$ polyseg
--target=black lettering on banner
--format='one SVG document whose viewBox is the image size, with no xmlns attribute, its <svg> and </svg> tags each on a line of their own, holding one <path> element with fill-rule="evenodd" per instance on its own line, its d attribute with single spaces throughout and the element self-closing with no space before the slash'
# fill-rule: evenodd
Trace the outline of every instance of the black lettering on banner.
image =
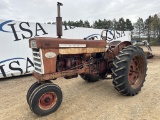
<svg viewBox="0 0 160 120">
<path fill-rule="evenodd" d="M 40 36 L 37 34 L 37 30 L 38 31 L 42 30 L 44 34 L 42 35 L 49 34 L 46 32 L 45 31 L 41 25 L 40 23 L 36 23 L 36 32 L 35 36 Z M 38 28 L 39 25 L 39 30 Z"/>
<path fill-rule="evenodd" d="M 74 26 L 70 26 L 69 25 L 70 29 L 74 29 L 76 27 Z"/>
<path fill-rule="evenodd" d="M 0 69 L 2 73 L 3 77 L 6 77 L 6 74 L 3 67 L 4 66 L 6 65 L 2 65 L 1 64 Z"/>
<path fill-rule="evenodd" d="M 109 29 L 107 32 L 107 39 L 108 40 L 110 41 L 113 40 L 111 37 L 108 37 L 110 35 L 114 36 L 113 35 L 112 33 Z"/>
<path fill-rule="evenodd" d="M 115 37 L 120 38 L 120 34 L 117 30 L 116 32 L 118 36 Z"/>
<path fill-rule="evenodd" d="M 32 61 L 27 57 L 26 69 L 26 73 L 29 73 L 28 68 L 33 67 L 34 67 L 34 65 Z M 27 64 L 30 63 L 30 66 Z"/>
<path fill-rule="evenodd" d="M 17 41 L 22 40 L 18 38 L 16 31 L 14 27 L 15 23 L 13 24 L 8 24 L 9 27 L 10 25 L 13 32 L 15 39 L 14 41 Z"/>
<path fill-rule="evenodd" d="M 68 25 L 64 24 L 65 29 L 63 30 L 68 30 L 67 26 Z"/>
<path fill-rule="evenodd" d="M 29 35 L 31 36 L 27 37 L 22 34 L 22 38 L 24 39 L 28 39 L 32 37 L 33 34 L 31 30 L 29 29 L 24 28 L 22 25 L 23 24 L 25 24 L 29 26 L 30 27 L 29 23 L 27 22 L 21 22 L 19 25 L 19 26 L 22 31 L 25 31 L 31 34 Z"/>
<path fill-rule="evenodd" d="M 14 71 L 15 70 L 20 71 L 21 75 L 23 74 L 23 70 L 21 68 L 13 67 L 12 64 L 16 63 L 16 64 L 20 66 L 20 65 L 19 61 L 14 61 L 9 64 L 9 68 Z M 15 75 L 11 73 L 12 77 L 13 76 Z"/>
<path fill-rule="evenodd" d="M 113 40 L 116 39 L 115 32 L 115 30 L 111 30 L 113 31 L 113 33 L 111 32 L 113 36 Z"/>
<path fill-rule="evenodd" d="M 121 31 L 121 37 L 125 36 L 125 32 L 123 31 Z"/>
<path fill-rule="evenodd" d="M 74 26 L 68 26 L 68 28 L 66 24 L 64 24 L 64 28 L 65 26 L 64 30 L 74 29 L 76 27 Z"/>
</svg>

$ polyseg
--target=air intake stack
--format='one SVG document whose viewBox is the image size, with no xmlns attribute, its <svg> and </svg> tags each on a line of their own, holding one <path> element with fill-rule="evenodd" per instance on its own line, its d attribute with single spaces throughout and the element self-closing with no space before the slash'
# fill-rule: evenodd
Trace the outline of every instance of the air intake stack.
<svg viewBox="0 0 160 120">
<path fill-rule="evenodd" d="M 63 6 L 63 4 L 59 2 L 57 2 L 57 12 L 58 16 L 56 18 L 57 32 L 58 39 L 59 38 L 61 38 L 62 34 L 62 17 L 60 15 L 60 6 Z"/>
</svg>

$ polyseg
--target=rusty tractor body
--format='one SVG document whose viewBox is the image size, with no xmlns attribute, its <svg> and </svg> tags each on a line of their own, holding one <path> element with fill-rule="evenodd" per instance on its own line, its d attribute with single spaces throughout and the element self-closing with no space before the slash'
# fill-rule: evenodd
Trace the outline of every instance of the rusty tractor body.
<svg viewBox="0 0 160 120">
<path fill-rule="evenodd" d="M 113 83 L 116 90 L 122 94 L 128 96 L 133 96 L 137 94 L 141 89 L 145 80 L 147 67 L 146 58 L 144 53 L 142 49 L 137 46 L 131 45 L 131 42 L 125 41 L 123 42 L 119 41 L 107 42 L 106 37 L 102 35 L 102 40 L 95 40 L 73 39 L 67 39 L 61 38 L 62 34 L 62 20 L 60 16 L 60 8 L 61 3 L 58 3 L 57 34 L 58 38 L 38 37 L 33 38 L 29 40 L 29 44 L 33 54 L 33 58 L 35 70 L 33 75 L 38 81 L 33 84 L 29 89 L 27 93 L 27 101 L 31 109 L 35 114 L 43 116 L 43 115 L 47 115 L 56 111 L 60 105 L 62 101 L 62 92 L 59 86 L 51 82 L 51 80 L 54 80 L 60 77 L 64 77 L 65 79 L 69 79 L 74 78 L 79 76 L 87 82 L 95 82 L 101 79 L 105 79 L 108 75 L 112 75 Z"/>
</svg>

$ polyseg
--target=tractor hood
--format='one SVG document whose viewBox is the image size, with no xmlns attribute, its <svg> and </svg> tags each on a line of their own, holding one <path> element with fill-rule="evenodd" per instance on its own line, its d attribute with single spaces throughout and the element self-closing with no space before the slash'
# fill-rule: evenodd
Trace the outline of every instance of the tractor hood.
<svg viewBox="0 0 160 120">
<path fill-rule="evenodd" d="M 106 46 L 106 44 L 107 42 L 103 40 L 91 40 L 75 39 L 71 39 L 59 38 L 43 37 L 34 37 L 36 38 L 31 38 L 29 41 L 29 47 L 32 48 L 50 49 L 65 48 L 105 48 Z"/>
</svg>

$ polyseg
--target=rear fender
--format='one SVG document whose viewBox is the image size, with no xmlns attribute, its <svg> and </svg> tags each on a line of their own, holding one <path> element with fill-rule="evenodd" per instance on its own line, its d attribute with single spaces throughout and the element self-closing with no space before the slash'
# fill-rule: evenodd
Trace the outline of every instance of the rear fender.
<svg viewBox="0 0 160 120">
<path fill-rule="evenodd" d="M 115 45 L 114 51 L 113 52 L 115 57 L 123 48 L 125 48 L 127 46 L 131 45 L 131 42 L 127 41 L 122 41 L 124 42 L 119 42 L 119 43 Z"/>
</svg>

